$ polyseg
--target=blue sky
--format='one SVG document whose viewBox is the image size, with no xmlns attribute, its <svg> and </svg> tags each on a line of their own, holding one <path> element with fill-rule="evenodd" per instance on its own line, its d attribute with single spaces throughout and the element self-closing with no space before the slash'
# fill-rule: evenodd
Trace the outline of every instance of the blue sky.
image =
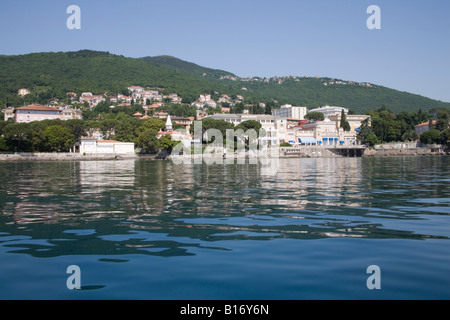
<svg viewBox="0 0 450 320">
<path fill-rule="evenodd" d="M 16 0 L 0 3 L 0 54 L 24 54 L 32 52 L 69 51 L 84 49 L 100 50 L 131 57 L 170 55 L 208 67 L 230 71 L 241 77 L 252 76 L 283 76 L 287 75 L 332 77 L 347 80 L 364 81 L 422 95 L 450 103 L 450 0 L 369 0 L 170 0 L 69 0 Z M 378 5 L 381 10 L 381 30 L 369 30 L 365 24 L 370 15 L 365 12 L 369 5 Z M 69 30 L 65 25 L 70 15 L 66 13 L 67 7 L 73 4 L 81 8 L 81 30 Z"/>
</svg>

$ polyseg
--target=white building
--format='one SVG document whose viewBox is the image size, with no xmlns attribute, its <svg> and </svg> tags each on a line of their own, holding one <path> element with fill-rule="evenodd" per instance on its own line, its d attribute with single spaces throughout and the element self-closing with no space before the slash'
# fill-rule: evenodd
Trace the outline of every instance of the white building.
<svg viewBox="0 0 450 320">
<path fill-rule="evenodd" d="M 211 100 L 211 95 L 207 94 L 203 94 L 205 95 L 200 95 L 198 100 L 201 102 L 207 103 L 206 102 L 209 100 Z"/>
<path fill-rule="evenodd" d="M 98 140 L 92 137 L 90 138 L 80 138 L 80 153 L 83 154 L 135 154 L 134 143 L 130 142 L 120 142 L 112 140 Z"/>
<path fill-rule="evenodd" d="M 22 97 L 31 93 L 30 92 L 29 90 L 25 88 L 22 88 L 18 90 L 18 95 L 22 96 Z"/>
<path fill-rule="evenodd" d="M 336 116 L 341 115 L 343 109 L 346 115 L 350 111 L 346 108 L 334 106 L 324 106 L 319 108 L 313 109 L 308 111 L 308 113 L 317 112 L 323 113 L 325 117 L 325 118 L 329 118 L 333 116 Z"/>
<path fill-rule="evenodd" d="M 217 107 L 217 104 L 214 100 L 210 99 L 209 101 L 208 99 L 205 103 L 205 105 L 210 107 L 215 108 Z"/>
<path fill-rule="evenodd" d="M 287 130 L 287 118 L 283 117 L 276 117 L 271 115 L 251 114 L 215 114 L 215 115 L 204 117 L 204 119 L 209 118 L 217 120 L 223 120 L 230 123 L 234 124 L 235 126 L 245 121 L 254 120 L 259 122 L 266 133 L 267 136 L 260 138 L 265 141 L 268 141 L 270 145 L 278 145 L 282 142 L 284 142 Z"/>
<path fill-rule="evenodd" d="M 347 132 L 339 127 L 339 122 L 328 119 L 328 118 L 323 121 L 308 122 L 301 126 L 289 127 L 289 118 L 283 117 L 278 117 L 271 115 L 216 114 L 215 115 L 204 117 L 219 120 L 223 120 L 233 124 L 236 126 L 245 121 L 252 120 L 258 121 L 266 132 L 266 136 L 261 139 L 268 141 L 270 145 L 278 145 L 284 142 L 287 142 L 293 145 L 314 145 L 327 147 L 348 146 L 357 144 L 357 131 L 353 130 Z"/>
<path fill-rule="evenodd" d="M 363 121 L 370 117 L 371 116 L 365 115 L 346 115 L 346 121 L 349 123 L 350 127 L 350 131 L 359 131 Z M 340 125 L 341 118 L 341 114 L 338 115 L 330 116 L 329 115 L 328 119 L 336 122 L 337 127 L 341 126 Z"/>
<path fill-rule="evenodd" d="M 419 135 L 420 135 L 425 132 L 430 130 L 430 127 L 429 122 L 425 122 L 417 125 L 415 125 L 415 132 Z M 436 125 L 436 121 L 433 120 L 432 123 L 432 125 Z M 5 115 L 6 117 L 6 114 Z"/>
<path fill-rule="evenodd" d="M 295 135 L 295 144 L 306 145 L 321 145 L 325 147 L 345 146 L 357 144 L 356 131 L 345 131 L 341 128 L 338 127 L 338 123 L 336 121 L 332 121 L 327 118 L 323 121 L 317 121 L 304 124 L 301 129 L 294 129 Z"/>
<path fill-rule="evenodd" d="M 140 86 L 130 86 L 132 87 L 127 87 L 127 89 L 131 92 L 143 92 L 144 90 L 144 88 Z"/>
<path fill-rule="evenodd" d="M 337 128 L 339 128 L 341 119 L 342 109 L 346 115 L 346 120 L 350 126 L 350 131 L 359 131 L 360 128 L 363 121 L 370 117 L 367 115 L 348 115 L 349 110 L 347 108 L 331 106 L 325 106 L 320 108 L 309 110 L 309 112 L 318 112 L 323 113 L 325 118 L 330 120 L 335 123 Z"/>
<path fill-rule="evenodd" d="M 8 121 L 10 119 L 15 119 L 15 114 L 14 112 L 15 108 L 11 107 L 7 107 L 7 108 L 2 110 L 2 111 L 4 114 L 4 121 Z"/>
<path fill-rule="evenodd" d="M 77 109 L 73 109 L 67 108 L 68 109 L 63 109 L 61 113 L 61 119 L 63 120 L 80 119 L 80 120 L 83 119 L 82 112 L 82 111 Z"/>
<path fill-rule="evenodd" d="M 306 115 L 308 111 L 306 107 L 300 107 L 289 105 L 284 105 L 279 109 L 272 110 L 272 115 L 278 117 L 283 117 L 304 120 L 304 116 Z"/>
</svg>

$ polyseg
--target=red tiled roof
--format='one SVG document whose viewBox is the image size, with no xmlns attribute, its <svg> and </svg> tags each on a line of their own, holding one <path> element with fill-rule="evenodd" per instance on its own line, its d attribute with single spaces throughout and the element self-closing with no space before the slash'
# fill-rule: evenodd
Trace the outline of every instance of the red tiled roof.
<svg viewBox="0 0 450 320">
<path fill-rule="evenodd" d="M 429 122 L 426 122 L 416 125 L 416 127 L 419 126 L 424 126 L 429 125 Z M 432 124 L 436 124 L 436 120 L 435 122 L 433 119 Z"/>
<path fill-rule="evenodd" d="M 21 107 L 14 109 L 17 110 L 22 110 L 39 111 L 55 111 L 60 112 L 60 110 L 51 107 L 39 105 L 30 105 L 28 106 Z"/>
<path fill-rule="evenodd" d="M 97 143 L 119 143 L 119 141 L 111 140 L 98 140 Z"/>
</svg>

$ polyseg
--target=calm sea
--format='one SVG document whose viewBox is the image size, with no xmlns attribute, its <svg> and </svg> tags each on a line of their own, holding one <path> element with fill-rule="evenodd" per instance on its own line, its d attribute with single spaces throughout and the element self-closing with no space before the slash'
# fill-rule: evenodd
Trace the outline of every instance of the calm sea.
<svg viewBox="0 0 450 320">
<path fill-rule="evenodd" d="M 450 299 L 450 162 L 449 157 L 428 157 L 281 159 L 278 175 L 262 175 L 259 165 L 176 165 L 170 161 L 38 162 L 0 163 L 0 299 L 221 299 L 246 300 L 251 299 L 292 300 L 315 299 Z M 70 290 L 66 284 L 72 275 L 81 282 L 81 290 Z M 368 277 L 381 288 L 368 289 Z M 379 272 L 366 273 L 370 265 L 379 266 Z M 79 272 L 67 273 L 67 267 L 79 266 Z"/>
</svg>

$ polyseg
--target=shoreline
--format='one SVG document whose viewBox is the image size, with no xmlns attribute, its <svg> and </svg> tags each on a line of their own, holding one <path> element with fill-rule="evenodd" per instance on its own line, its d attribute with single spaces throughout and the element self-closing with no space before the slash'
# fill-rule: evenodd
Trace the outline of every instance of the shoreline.
<svg viewBox="0 0 450 320">
<path fill-rule="evenodd" d="M 279 159 L 288 158 L 325 158 L 384 157 L 413 156 L 444 156 L 450 154 L 440 147 L 432 146 L 433 147 L 407 148 L 359 148 L 359 153 L 345 152 L 341 150 L 354 150 L 352 149 L 329 149 L 308 147 L 298 148 L 280 148 Z M 58 161 L 62 162 L 73 161 L 110 161 L 133 160 L 150 160 L 154 161 L 161 160 L 172 160 L 171 156 L 129 154 L 97 154 L 85 155 L 77 153 L 12 153 L 10 154 L 0 154 L 0 162 L 15 162 L 38 161 Z"/>
<path fill-rule="evenodd" d="M 114 154 L 108 154 L 86 155 L 70 153 L 18 153 L 16 154 L 0 154 L 0 162 L 15 162 L 38 161 L 58 161 L 62 162 L 73 161 L 110 161 L 133 160 L 161 160 L 155 155 L 146 155 Z"/>
</svg>

